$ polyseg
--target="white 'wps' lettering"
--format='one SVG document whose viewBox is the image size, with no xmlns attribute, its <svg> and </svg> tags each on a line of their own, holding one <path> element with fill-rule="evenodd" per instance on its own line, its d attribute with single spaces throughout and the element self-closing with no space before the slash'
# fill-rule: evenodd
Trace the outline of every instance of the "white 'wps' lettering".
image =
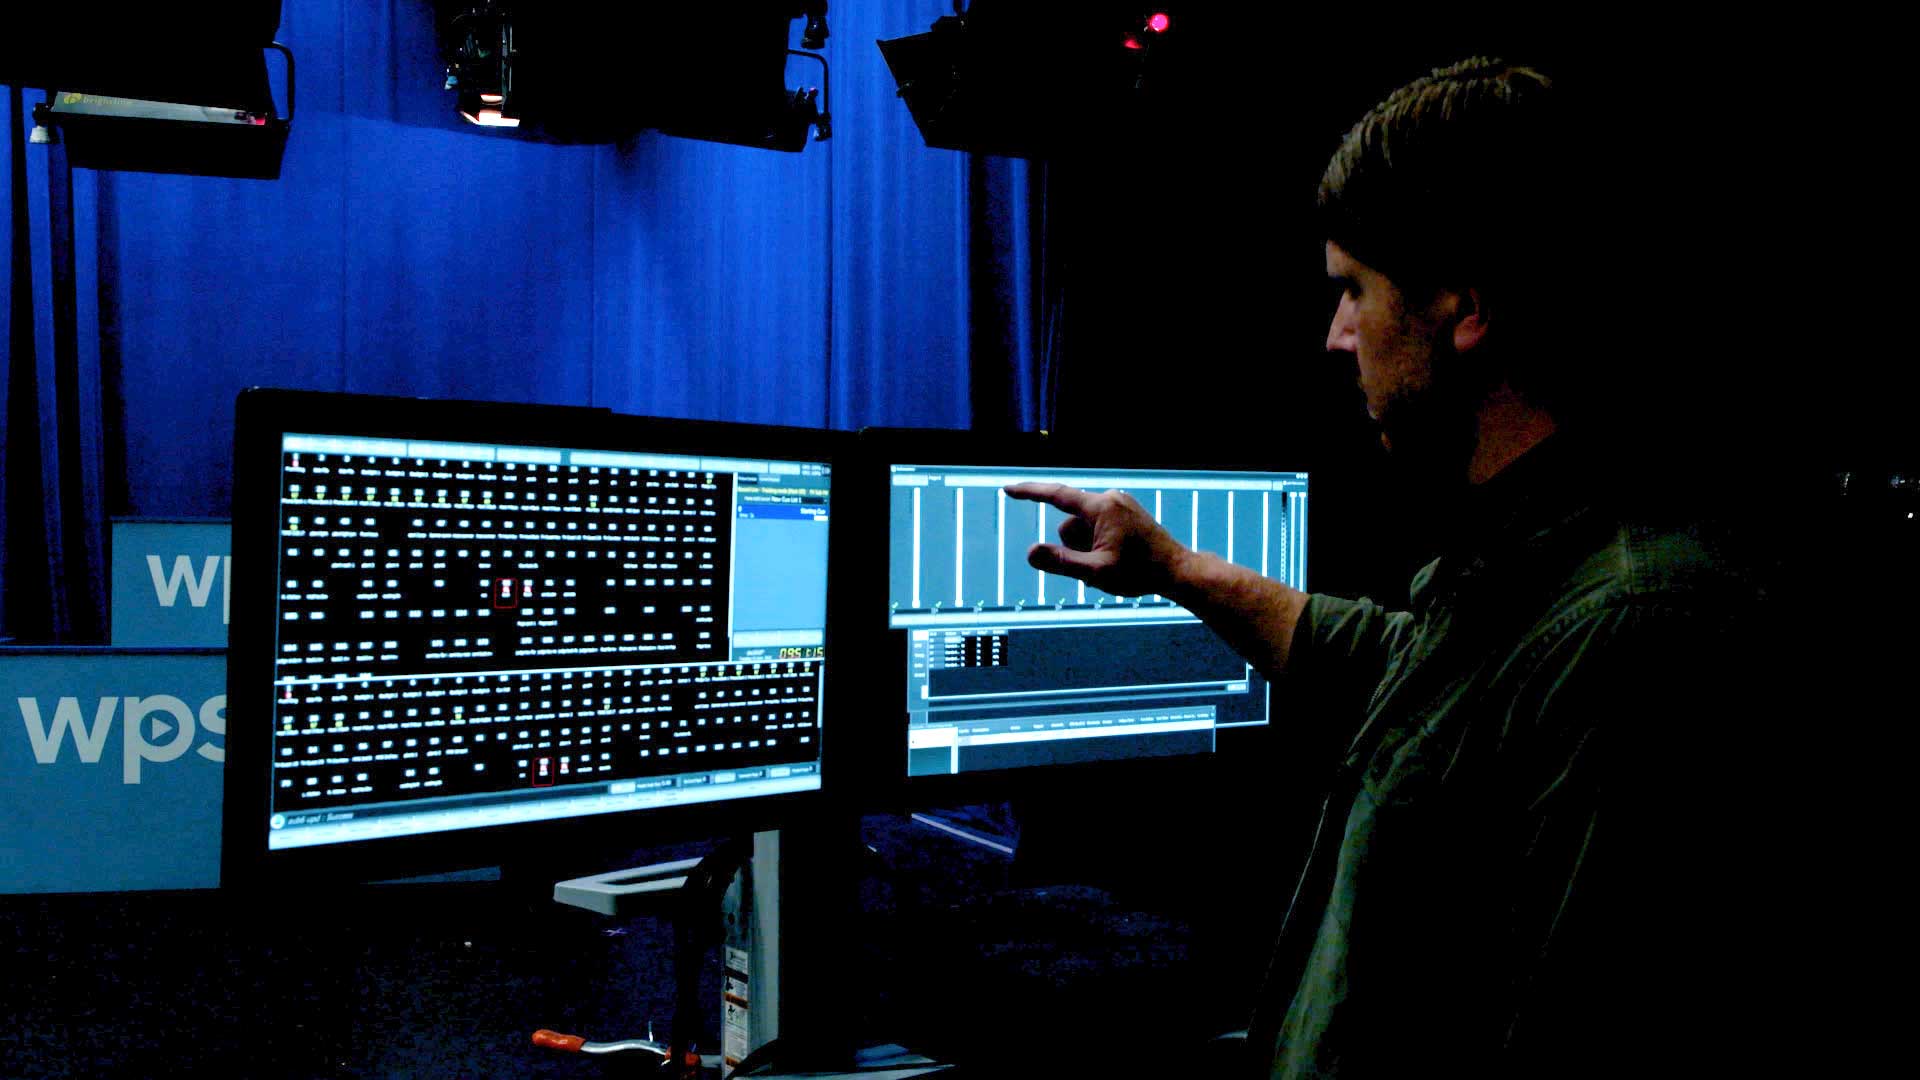
<svg viewBox="0 0 1920 1080">
<path fill-rule="evenodd" d="M 123 741 L 123 784 L 140 784 L 143 762 L 170 762 L 184 755 L 195 739 L 196 716 L 180 698 L 165 694 L 146 697 L 107 697 L 99 700 L 91 726 L 85 723 L 78 698 L 59 698 L 50 730 L 36 698 L 17 698 L 35 758 L 41 764 L 55 764 L 69 732 L 83 763 L 98 763 L 116 712 L 124 706 Z M 198 727 L 211 734 L 224 736 L 226 695 L 217 695 L 207 700 L 198 711 Z M 224 763 L 224 747 L 204 743 L 195 752 L 214 763 Z M 149 726 L 164 739 L 166 719 L 147 722 L 158 713 L 171 720 L 171 737 L 157 744 L 147 740 Z"/>
<path fill-rule="evenodd" d="M 57 761 L 61 744 L 70 731 L 82 762 L 95 763 L 99 760 L 120 699 L 111 697 L 99 700 L 91 729 L 84 727 L 78 699 L 71 697 L 61 698 L 57 704 L 51 733 L 44 723 L 37 698 L 22 697 L 17 699 L 36 761 L 41 764 L 52 764 Z"/>
<path fill-rule="evenodd" d="M 231 556 L 206 555 L 199 577 L 195 577 L 192 559 L 186 555 L 175 556 L 170 575 L 164 568 L 160 556 L 149 554 L 146 559 L 157 600 L 162 607 L 171 608 L 175 606 L 181 586 L 185 585 L 190 605 L 194 608 L 203 608 L 207 605 L 216 575 L 222 579 L 223 624 L 230 623 L 230 586 Z"/>
<path fill-rule="evenodd" d="M 194 716 L 182 700 L 170 694 L 143 698 L 124 698 L 123 737 L 124 741 L 123 782 L 127 784 L 140 784 L 141 766 L 142 761 L 163 762 L 171 761 L 185 754 L 194 737 Z M 150 715 L 162 712 L 170 714 L 175 722 L 172 740 L 160 745 L 150 744 L 146 738 L 145 721 Z"/>
<path fill-rule="evenodd" d="M 225 737 L 225 722 L 224 711 L 227 699 L 225 694 L 214 696 L 203 703 L 198 715 L 200 727 L 209 733 Z M 216 746 L 209 744 L 202 744 L 195 752 L 204 758 L 215 763 L 224 763 L 224 745 Z"/>
</svg>

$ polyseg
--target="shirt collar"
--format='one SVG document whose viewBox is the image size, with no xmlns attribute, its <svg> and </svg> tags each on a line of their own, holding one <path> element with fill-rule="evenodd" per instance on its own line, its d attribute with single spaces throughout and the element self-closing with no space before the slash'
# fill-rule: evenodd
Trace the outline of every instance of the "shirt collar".
<svg viewBox="0 0 1920 1080">
<path fill-rule="evenodd" d="M 1533 545 L 1541 536 L 1585 513 L 1595 502 L 1607 474 L 1590 450 L 1564 434 L 1554 434 L 1531 448 L 1489 480 L 1462 493 L 1448 539 L 1429 579 L 1477 574 L 1502 555 L 1517 553 Z"/>
</svg>

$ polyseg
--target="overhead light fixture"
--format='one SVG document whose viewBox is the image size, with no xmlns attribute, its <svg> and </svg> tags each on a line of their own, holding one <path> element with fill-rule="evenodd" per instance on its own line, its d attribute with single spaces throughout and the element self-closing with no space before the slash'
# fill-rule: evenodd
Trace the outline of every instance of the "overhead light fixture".
<svg viewBox="0 0 1920 1080">
<path fill-rule="evenodd" d="M 473 125 L 520 128 L 528 135 L 564 142 L 616 142 L 649 129 L 676 136 L 787 151 L 801 151 L 812 131 L 817 141 L 831 135 L 825 97 L 813 87 L 790 88 L 785 80 L 788 56 L 799 55 L 826 65 L 824 56 L 788 49 L 793 20 L 806 17 L 802 43 L 815 48 L 827 38 L 826 0 L 713 5 L 603 5 L 553 0 L 484 0 L 440 4 L 439 31 L 446 65 L 445 88 L 455 93 L 457 112 Z"/>
<path fill-rule="evenodd" d="M 975 0 L 961 13 L 937 19 L 927 33 L 878 42 L 902 98 L 929 146 L 999 155 L 1036 158 L 1091 145 L 1134 141 L 1174 115 L 1172 104 L 1190 82 L 1192 59 L 1182 40 L 1190 35 L 1189 17 L 1161 8 L 1144 9 L 1132 0 L 1104 0 L 1070 5 L 1029 3 L 1022 0 Z"/>
<path fill-rule="evenodd" d="M 514 19 L 510 5 L 498 4 L 463 5 L 448 19 L 448 58 L 445 88 L 457 92 L 457 112 L 471 123 L 486 127 L 518 127 L 517 102 L 510 106 L 508 100 L 515 70 Z"/>
<path fill-rule="evenodd" d="M 806 20 L 801 47 L 808 50 L 818 50 L 823 49 L 830 34 L 826 20 L 827 0 L 807 0 L 801 6 L 804 12 Z"/>
<path fill-rule="evenodd" d="M 181 16 L 162 26 L 134 22 L 100 31 L 81 27 L 76 16 L 62 16 L 66 23 L 42 31 L 33 57 L 1 57 L 0 81 L 49 88 L 46 99 L 34 107 L 34 142 L 61 144 L 72 167 L 261 179 L 278 179 L 293 118 L 295 87 L 294 58 L 290 48 L 271 40 L 278 21 L 278 5 L 228 5 L 233 20 L 213 28 Z M 286 113 L 282 116 L 274 99 L 267 52 L 277 51 L 284 60 Z"/>
</svg>

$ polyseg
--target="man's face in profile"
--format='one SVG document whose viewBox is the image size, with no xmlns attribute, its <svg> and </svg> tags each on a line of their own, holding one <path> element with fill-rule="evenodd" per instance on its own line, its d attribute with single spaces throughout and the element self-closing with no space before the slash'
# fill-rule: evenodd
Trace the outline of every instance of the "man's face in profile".
<svg viewBox="0 0 1920 1080">
<path fill-rule="evenodd" d="M 1341 290 L 1326 342 L 1326 349 L 1353 355 L 1369 415 L 1379 427 L 1383 444 L 1398 455 L 1451 457 L 1459 452 L 1461 430 L 1471 433 L 1471 401 L 1460 375 L 1451 337 L 1458 297 L 1442 289 L 1429 300 L 1414 299 L 1379 271 L 1353 257 L 1331 240 L 1325 244 L 1327 277 Z M 1428 461 L 1423 464 L 1446 465 L 1446 461 Z"/>
</svg>

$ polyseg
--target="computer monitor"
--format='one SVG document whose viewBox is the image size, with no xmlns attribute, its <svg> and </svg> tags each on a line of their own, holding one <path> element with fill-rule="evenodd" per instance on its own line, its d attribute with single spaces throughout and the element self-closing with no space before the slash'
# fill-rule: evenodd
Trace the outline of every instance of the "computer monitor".
<svg viewBox="0 0 1920 1080">
<path fill-rule="evenodd" d="M 821 792 L 824 760 L 827 577 L 835 434 L 826 431 L 639 419 L 599 411 L 250 390 L 239 399 L 234 500 L 235 602 L 231 632 L 224 877 L 294 876 L 364 880 L 499 862 L 581 842 L 583 828 L 609 829 L 632 843 L 774 825 Z"/>
<path fill-rule="evenodd" d="M 1002 488 L 1025 481 L 1059 482 L 1094 491 L 1121 489 L 1132 495 L 1182 542 L 1302 588 L 1308 579 L 1308 474 L 1195 464 L 1149 464 L 1118 451 L 1037 438 L 993 441 L 928 433 L 872 432 L 862 449 L 861 500 L 885 500 L 884 519 L 862 526 L 863 535 L 884 538 L 885 555 L 873 557 L 872 579 L 886 583 L 863 600 L 862 632 L 884 627 L 875 646 L 888 673 L 880 709 L 891 718 L 890 772 L 921 796 L 959 795 L 992 786 L 967 781 L 1051 776 L 1137 762 L 1205 758 L 1269 724 L 1271 706 L 1266 680 L 1194 615 L 1163 596 L 1121 597 L 1030 567 L 1026 554 L 1035 542 L 1056 542 L 1064 513 L 1046 504 L 1010 499 Z"/>
</svg>

